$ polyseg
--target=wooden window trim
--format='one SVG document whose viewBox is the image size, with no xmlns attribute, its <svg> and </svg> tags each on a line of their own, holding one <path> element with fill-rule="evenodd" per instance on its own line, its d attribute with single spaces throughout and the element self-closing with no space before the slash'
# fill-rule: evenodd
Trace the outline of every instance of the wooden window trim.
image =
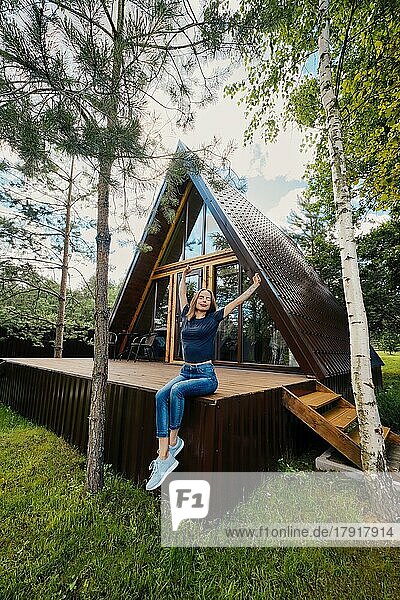
<svg viewBox="0 0 400 600">
<path fill-rule="evenodd" d="M 207 206 L 205 202 L 203 200 L 203 219 L 202 238 L 202 254 L 205 255 L 206 241 L 206 210 Z"/>
<path fill-rule="evenodd" d="M 155 273 L 172 237 L 174 229 L 178 222 L 183 211 L 187 205 L 187 199 L 193 186 L 193 185 L 190 181 L 185 189 L 179 206 L 177 210 L 173 221 L 170 227 L 160 251 L 155 264 L 144 291 L 129 325 L 128 332 L 132 332 L 145 300 L 153 282 Z M 121 346 L 122 351 L 125 345 Z M 170 273 L 165 274 L 170 276 Z"/>
<path fill-rule="evenodd" d="M 193 269 L 202 268 L 206 265 L 208 266 L 222 264 L 229 262 L 239 261 L 232 250 L 222 250 L 205 255 L 200 255 L 194 258 L 188 259 L 174 263 L 170 263 L 156 268 L 152 275 L 152 279 L 158 278 L 183 271 L 186 265 L 190 264 Z"/>
<path fill-rule="evenodd" d="M 168 326 L 171 323 L 173 318 L 175 322 L 176 296 L 174 292 L 176 284 L 176 274 L 171 274 L 169 280 L 169 290 L 168 307 L 167 326 L 166 345 L 165 362 L 170 362 L 170 352 L 171 344 L 173 348 L 174 343 L 175 327 Z"/>
<path fill-rule="evenodd" d="M 238 342 L 237 355 L 237 361 L 240 365 L 243 357 L 242 352 L 243 326 L 243 303 L 239 305 L 238 318 L 238 339 L 237 344 Z M 243 269 L 241 264 L 239 262 L 238 271 L 238 295 L 240 296 L 243 292 L 242 279 L 242 275 Z"/>
</svg>

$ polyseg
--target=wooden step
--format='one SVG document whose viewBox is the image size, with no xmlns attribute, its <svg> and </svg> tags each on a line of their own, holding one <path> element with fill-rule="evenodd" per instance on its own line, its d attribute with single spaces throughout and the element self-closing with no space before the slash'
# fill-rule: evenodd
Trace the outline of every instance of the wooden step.
<svg viewBox="0 0 400 600">
<path fill-rule="evenodd" d="M 287 387 L 283 386 L 283 394 L 282 398 L 284 406 L 340 452 L 358 467 L 361 468 L 360 438 L 356 410 L 352 404 L 336 393 L 317 381 L 312 381 L 313 389 L 302 384 Z M 388 427 L 383 427 L 383 433 L 385 441 L 387 461 L 389 469 L 392 473 L 393 478 L 400 482 L 400 435 L 394 432 Z M 354 423 L 351 432 L 346 430 Z M 319 408 L 323 409 L 318 413 Z"/>
<path fill-rule="evenodd" d="M 341 397 L 334 392 L 323 392 L 317 391 L 299 397 L 299 400 L 305 404 L 305 405 L 310 407 L 316 409 L 331 403 Z"/>
<path fill-rule="evenodd" d="M 352 407 L 335 406 L 322 415 L 323 417 L 336 427 L 340 429 L 345 429 L 352 423 L 357 419 L 356 409 Z"/>
<path fill-rule="evenodd" d="M 359 429 L 357 425 L 352 431 L 348 433 L 349 437 L 356 443 L 359 445 L 360 443 L 360 438 Z M 383 427 L 384 437 L 385 441 L 390 431 L 390 427 Z"/>
</svg>

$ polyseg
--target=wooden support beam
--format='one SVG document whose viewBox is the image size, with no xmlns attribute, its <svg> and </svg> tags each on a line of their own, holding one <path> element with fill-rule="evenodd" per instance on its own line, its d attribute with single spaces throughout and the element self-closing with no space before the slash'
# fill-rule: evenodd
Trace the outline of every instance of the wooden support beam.
<svg viewBox="0 0 400 600">
<path fill-rule="evenodd" d="M 171 327 L 170 324 L 174 314 L 173 307 L 173 297 L 175 289 L 174 286 L 174 275 L 170 275 L 169 286 L 168 304 L 167 325 L 166 343 L 165 350 L 165 362 L 169 362 L 170 350 Z"/>
<path fill-rule="evenodd" d="M 171 276 L 172 282 L 171 307 L 171 312 L 169 316 L 167 327 L 167 340 L 169 350 L 168 355 L 168 359 L 166 356 L 166 362 L 173 362 L 174 358 L 175 340 L 176 326 L 175 317 L 177 309 L 177 286 L 178 278 L 176 273 Z M 169 340 L 168 338 L 169 333 Z"/>
<path fill-rule="evenodd" d="M 152 283 L 155 271 L 157 268 L 172 236 L 175 226 L 179 219 L 191 190 L 193 185 L 190 181 L 185 190 L 181 202 L 178 208 L 173 222 L 170 227 L 159 254 L 142 296 L 138 304 L 129 326 L 128 328 L 128 332 L 132 331 L 138 316 L 139 315 Z M 169 272 L 164 275 L 165 276 L 169 275 Z"/>
</svg>

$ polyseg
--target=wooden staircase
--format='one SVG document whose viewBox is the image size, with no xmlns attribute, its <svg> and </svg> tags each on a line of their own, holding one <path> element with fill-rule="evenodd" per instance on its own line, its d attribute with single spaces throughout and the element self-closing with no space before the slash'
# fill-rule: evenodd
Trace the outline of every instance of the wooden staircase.
<svg viewBox="0 0 400 600">
<path fill-rule="evenodd" d="M 283 387 L 283 402 L 286 408 L 296 416 L 359 468 L 361 468 L 360 436 L 358 427 L 356 410 L 354 405 L 316 380 L 308 381 Z M 393 472 L 394 479 L 400 481 L 400 436 L 392 431 L 387 427 L 383 427 L 388 464 L 389 470 Z"/>
</svg>

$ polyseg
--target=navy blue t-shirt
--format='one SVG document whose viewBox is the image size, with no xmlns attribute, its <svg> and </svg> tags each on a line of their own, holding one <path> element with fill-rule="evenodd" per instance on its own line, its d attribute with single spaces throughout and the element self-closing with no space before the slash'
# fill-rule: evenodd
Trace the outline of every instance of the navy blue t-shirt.
<svg viewBox="0 0 400 600">
<path fill-rule="evenodd" d="M 183 357 L 186 362 L 193 363 L 205 362 L 214 358 L 214 343 L 215 337 L 219 324 L 223 318 L 224 308 L 221 308 L 214 312 L 210 312 L 204 318 L 198 319 L 194 318 L 187 320 L 187 314 L 189 310 L 189 306 L 187 303 L 182 310 L 181 314 L 182 320 L 181 337 L 183 353 Z"/>
</svg>

